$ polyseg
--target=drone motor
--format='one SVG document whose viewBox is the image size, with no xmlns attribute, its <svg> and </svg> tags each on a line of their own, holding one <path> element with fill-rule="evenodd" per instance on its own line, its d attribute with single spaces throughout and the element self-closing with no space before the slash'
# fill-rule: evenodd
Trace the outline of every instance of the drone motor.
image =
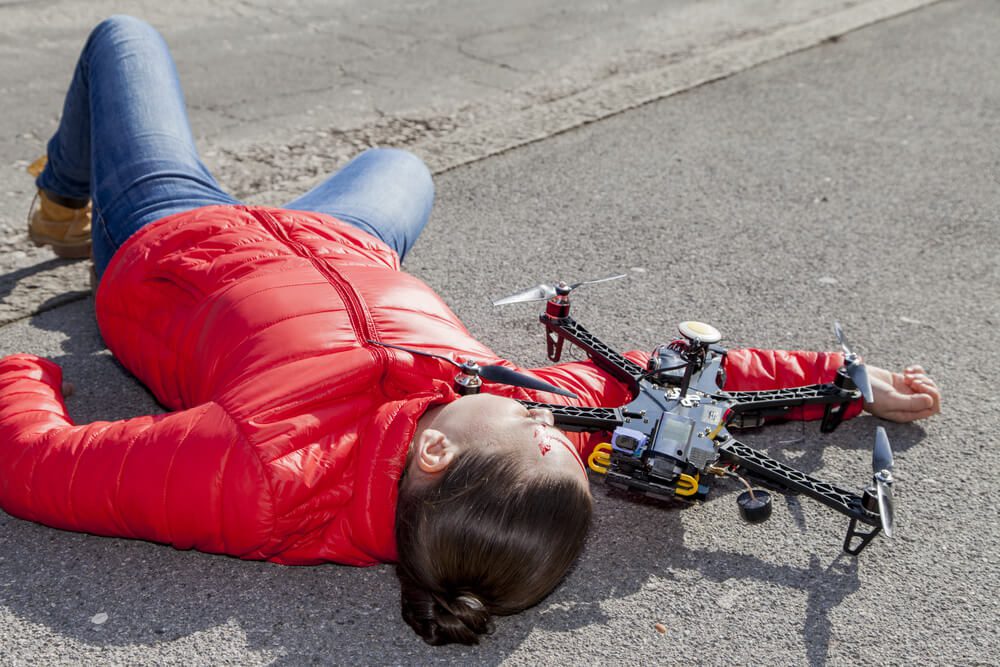
<svg viewBox="0 0 1000 667">
<path fill-rule="evenodd" d="M 460 395 L 478 394 L 482 386 L 482 380 L 480 377 L 480 366 L 473 361 L 469 360 L 461 364 L 460 371 L 455 377 L 454 380 L 456 392 Z"/>
<path fill-rule="evenodd" d="M 737 498 L 737 502 L 741 516 L 747 523 L 761 523 L 770 518 L 772 509 L 772 502 L 771 495 L 766 491 L 759 489 L 749 489 L 740 494 Z"/>
<path fill-rule="evenodd" d="M 680 385 L 684 377 L 684 370 L 688 363 L 686 353 L 689 346 L 686 340 L 677 340 L 667 344 L 662 344 L 656 347 L 647 363 L 650 377 L 655 381 L 661 384 Z"/>
<path fill-rule="evenodd" d="M 647 368 L 656 382 L 680 386 L 686 389 L 690 376 L 702 367 L 710 347 L 720 341 L 722 337 L 719 331 L 711 325 L 696 321 L 684 321 L 679 323 L 678 328 L 682 338 L 656 348 L 647 363 Z"/>
</svg>

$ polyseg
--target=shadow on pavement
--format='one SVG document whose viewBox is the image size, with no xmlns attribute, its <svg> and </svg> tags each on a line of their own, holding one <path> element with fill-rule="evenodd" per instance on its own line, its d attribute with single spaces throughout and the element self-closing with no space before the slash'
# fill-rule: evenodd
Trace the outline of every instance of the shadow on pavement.
<svg viewBox="0 0 1000 667">
<path fill-rule="evenodd" d="M 51 258 L 0 275 L 0 305 L 6 306 L 11 310 L 11 315 L 4 315 L 0 325 L 16 320 L 31 312 L 42 312 L 86 297 L 89 291 L 69 291 L 63 292 L 36 305 L 30 295 L 18 298 L 16 303 L 6 303 L 19 286 L 29 292 L 38 290 L 46 281 L 53 282 L 59 279 L 45 275 L 51 272 L 55 273 L 57 269 L 71 265 L 80 261 L 55 258 Z M 52 284 L 44 286 L 43 292 L 52 289 Z"/>
<path fill-rule="evenodd" d="M 69 263 L 72 260 L 65 260 L 57 258 L 51 258 L 51 259 L 17 269 L 13 271 L 0 275 L 0 300 L 6 299 L 14 289 L 24 278 L 50 270 Z"/>
</svg>

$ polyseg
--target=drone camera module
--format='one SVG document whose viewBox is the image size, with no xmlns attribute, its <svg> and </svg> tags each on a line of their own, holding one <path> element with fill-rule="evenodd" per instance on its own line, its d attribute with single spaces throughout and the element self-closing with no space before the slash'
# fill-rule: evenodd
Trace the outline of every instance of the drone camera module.
<svg viewBox="0 0 1000 667">
<path fill-rule="evenodd" d="M 612 438 L 612 446 L 613 450 L 635 456 L 640 455 L 645 448 L 647 440 L 646 435 L 639 431 L 623 427 L 618 427 L 614 432 Z"/>
</svg>

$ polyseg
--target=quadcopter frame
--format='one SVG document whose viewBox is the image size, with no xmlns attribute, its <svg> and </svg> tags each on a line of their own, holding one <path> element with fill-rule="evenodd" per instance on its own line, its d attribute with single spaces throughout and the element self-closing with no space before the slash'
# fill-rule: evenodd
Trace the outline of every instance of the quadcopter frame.
<svg viewBox="0 0 1000 667">
<path fill-rule="evenodd" d="M 569 287 L 561 283 L 539 317 L 546 329 L 548 359 L 559 362 L 566 339 L 583 350 L 596 365 L 629 387 L 634 398 L 622 407 L 582 407 L 521 401 L 526 407 L 551 409 L 557 426 L 568 431 L 611 431 L 613 441 L 589 461 L 591 469 L 604 474 L 604 481 L 611 487 L 661 500 L 702 500 L 710 493 L 710 476 L 734 475 L 737 468 L 782 490 L 804 494 L 851 518 L 842 548 L 853 556 L 859 554 L 884 527 L 874 489 L 868 487 L 860 495 L 796 470 L 735 439 L 727 428 L 761 426 L 768 417 L 779 417 L 796 407 L 819 404 L 826 406 L 820 431 L 831 432 L 841 423 L 847 406 L 862 396 L 844 367 L 839 370 L 833 383 L 765 391 L 724 391 L 722 364 L 727 351 L 716 344 L 718 337 L 694 338 L 663 346 L 659 365 L 655 354 L 646 370 L 612 349 L 570 316 Z M 663 367 L 663 360 L 683 361 L 675 366 Z"/>
</svg>

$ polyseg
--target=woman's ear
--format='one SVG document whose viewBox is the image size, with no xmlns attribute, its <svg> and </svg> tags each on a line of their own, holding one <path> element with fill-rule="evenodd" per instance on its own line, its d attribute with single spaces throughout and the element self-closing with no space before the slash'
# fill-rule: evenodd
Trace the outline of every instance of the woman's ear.
<svg viewBox="0 0 1000 667">
<path fill-rule="evenodd" d="M 440 472 L 446 469 L 454 459 L 459 450 L 456 444 L 449 440 L 445 434 L 437 430 L 428 428 L 419 435 L 416 442 L 416 464 L 422 472 L 432 474 Z"/>
</svg>

